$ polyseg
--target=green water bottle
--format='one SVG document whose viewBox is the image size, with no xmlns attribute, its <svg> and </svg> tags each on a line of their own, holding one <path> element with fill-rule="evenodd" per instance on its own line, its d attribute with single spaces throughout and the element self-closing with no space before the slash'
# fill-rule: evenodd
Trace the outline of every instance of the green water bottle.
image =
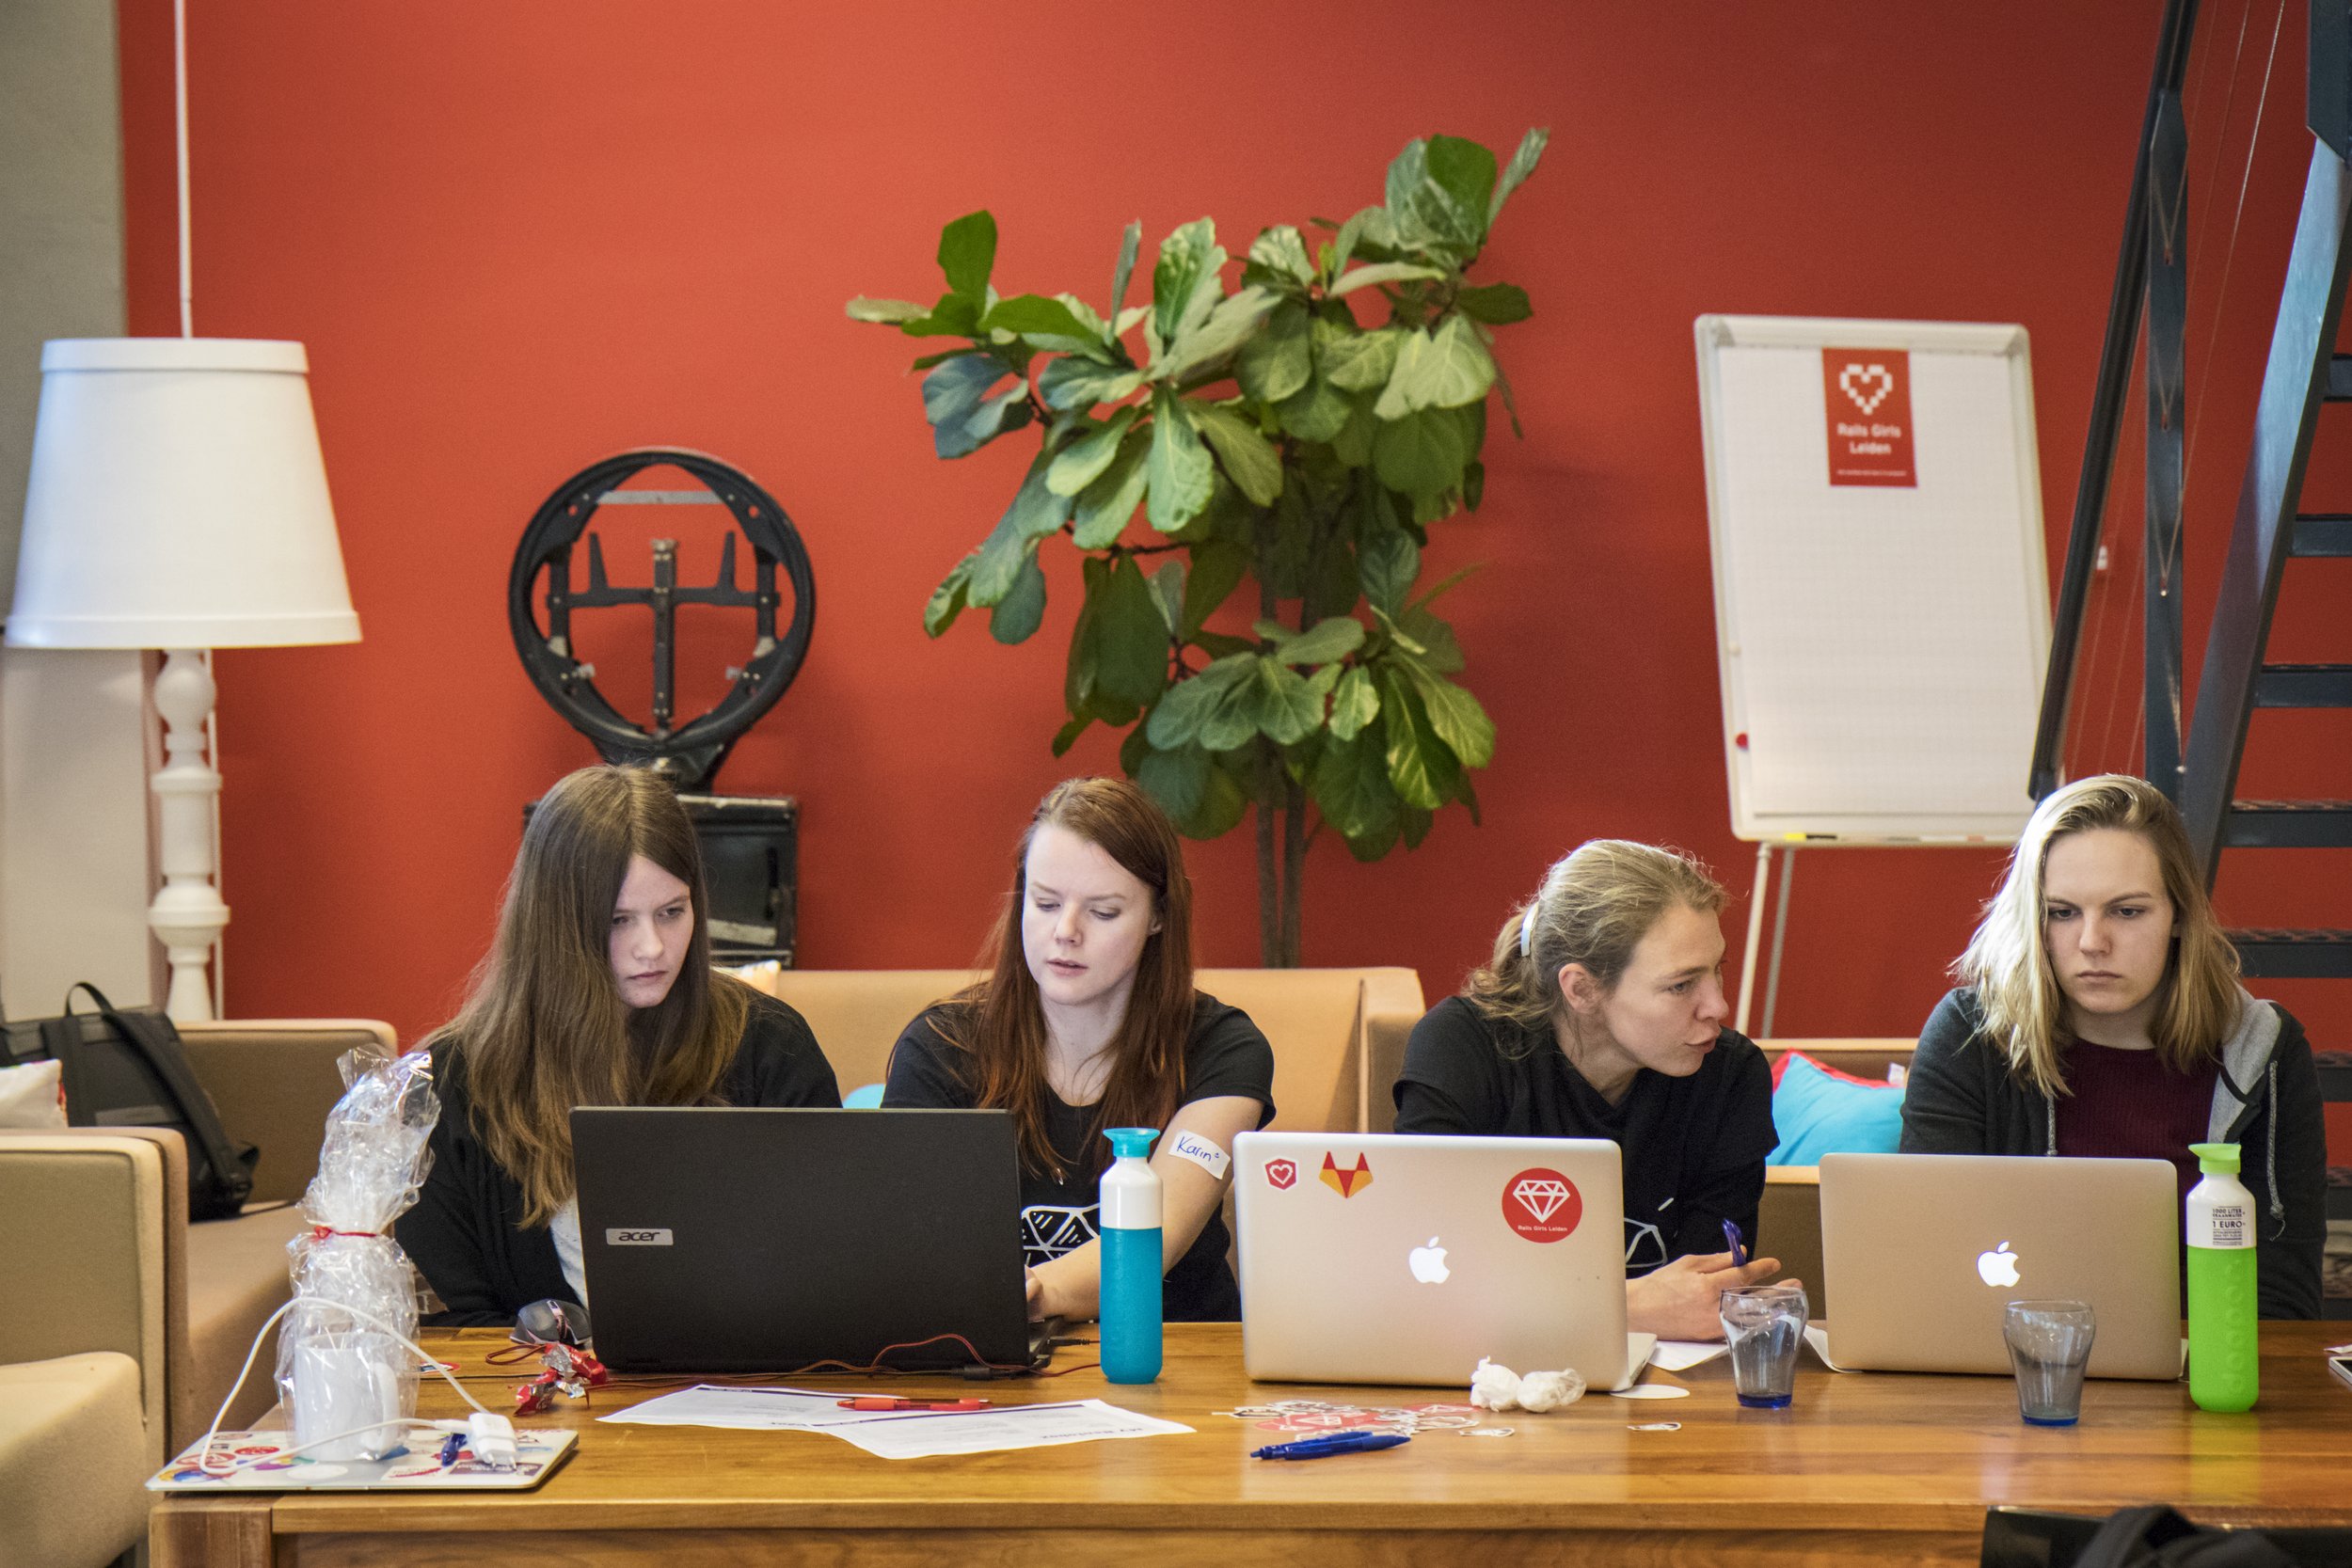
<svg viewBox="0 0 2352 1568">
<path fill-rule="evenodd" d="M 2200 1160 L 2202 1178 L 2185 1198 L 2190 1390 L 2193 1402 L 2204 1411 L 2241 1413 L 2254 1406 L 2259 1392 L 2257 1262 L 2254 1201 L 2238 1178 L 2241 1151 L 2237 1145 L 2207 1143 L 2189 1146 Z"/>
</svg>

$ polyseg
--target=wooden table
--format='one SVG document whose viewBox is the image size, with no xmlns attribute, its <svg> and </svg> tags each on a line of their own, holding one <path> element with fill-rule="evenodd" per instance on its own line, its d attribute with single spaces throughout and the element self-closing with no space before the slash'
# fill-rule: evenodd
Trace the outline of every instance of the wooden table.
<svg viewBox="0 0 2352 1568">
<path fill-rule="evenodd" d="M 1221 1411 L 1283 1397 L 1350 1397 L 1371 1405 L 1422 1402 L 1444 1394 L 1252 1385 L 1241 1374 L 1237 1326 L 1172 1326 L 1164 1378 L 1152 1387 L 1112 1388 L 1094 1371 L 986 1387 L 999 1402 L 1096 1397 L 1195 1427 L 1196 1433 L 924 1461 L 882 1461 L 826 1435 L 595 1424 L 593 1417 L 667 1389 L 611 1390 L 529 1424 L 571 1424 L 582 1433 L 578 1453 L 538 1491 L 518 1495 L 298 1494 L 159 1498 L 151 1523 L 154 1568 L 525 1563 L 537 1568 L 644 1561 L 677 1568 L 744 1564 L 975 1562 L 1092 1568 L 1148 1548 L 1153 1563 L 1337 1565 L 1467 1561 L 1506 1550 L 1513 1564 L 1655 1562 L 1976 1561 L 1985 1509 L 2001 1502 L 2087 1513 L 2153 1499 L 2176 1503 L 2202 1523 L 2352 1525 L 2352 1392 L 2328 1376 L 2319 1354 L 2344 1324 L 2265 1325 L 2262 1404 L 2238 1418 L 2196 1411 L 2183 1384 L 2092 1383 L 2077 1428 L 2023 1426 L 2008 1378 L 1832 1374 L 1807 1355 L 1788 1411 L 1738 1408 L 1724 1360 L 1649 1382 L 1687 1384 L 1691 1398 L 1634 1402 L 1596 1394 L 1548 1417 L 1488 1417 L 1515 1434 L 1482 1440 L 1434 1432 L 1395 1449 L 1298 1464 L 1250 1461 L 1245 1450 L 1279 1437 Z M 428 1342 L 475 1375 L 497 1335 L 471 1330 Z M 900 1378 L 888 1391 L 969 1393 L 968 1384 Z M 426 1383 L 423 1415 L 460 1412 L 447 1385 Z M 1629 1430 L 1658 1420 L 1680 1422 L 1677 1432 Z"/>
</svg>

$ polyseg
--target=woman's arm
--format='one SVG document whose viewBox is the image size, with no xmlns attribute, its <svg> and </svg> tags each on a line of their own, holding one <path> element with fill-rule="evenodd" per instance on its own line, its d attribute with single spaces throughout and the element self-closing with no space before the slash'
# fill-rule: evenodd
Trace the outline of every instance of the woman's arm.
<svg viewBox="0 0 2352 1568">
<path fill-rule="evenodd" d="M 2259 1314 L 2264 1319 L 2317 1319 L 2322 1313 L 2321 1270 L 2325 1246 L 2327 1159 L 2323 1104 L 2312 1051 L 2297 1022 L 2282 1018 L 2283 1029 L 2271 1067 L 2278 1076 L 2278 1092 L 2271 1108 L 2276 1137 L 2275 1170 L 2269 1172 L 2284 1212 L 2283 1223 L 2274 1223 L 2267 1214 L 2256 1214 Z M 2249 1147 L 2245 1151 L 2247 1163 L 2272 1163 L 2272 1150 Z"/>
<path fill-rule="evenodd" d="M 1947 993 L 1924 1026 L 1910 1066 L 1903 1097 L 1900 1153 L 1979 1154 L 1993 1152 L 1985 1100 L 1985 1075 L 1975 1054 L 1991 1047 L 1978 1037 L 1976 1025 L 1957 990 Z"/>
<path fill-rule="evenodd" d="M 1225 1095 L 1188 1102 L 1180 1108 L 1158 1141 L 1151 1164 L 1163 1187 L 1163 1273 L 1184 1258 L 1219 1206 L 1232 1173 L 1230 1164 L 1222 1176 L 1214 1176 L 1197 1161 L 1170 1152 L 1177 1136 L 1187 1132 L 1230 1154 L 1238 1133 L 1257 1128 L 1264 1109 L 1261 1101 L 1248 1096 Z M 1092 1242 L 1030 1270 L 1032 1316 L 1086 1319 L 1097 1315 L 1100 1295 L 1101 1243 Z"/>
<path fill-rule="evenodd" d="M 463 1148 L 453 1124 L 469 1114 L 462 1091 L 444 1088 L 441 1113 L 427 1141 L 432 1162 L 414 1205 L 394 1221 L 394 1237 L 444 1305 L 445 1310 L 422 1320 L 433 1326 L 503 1326 L 512 1323 L 515 1311 L 494 1292 L 482 1239 L 482 1227 L 496 1218 L 482 1212 L 473 1158 L 484 1156 L 477 1147 Z"/>
</svg>

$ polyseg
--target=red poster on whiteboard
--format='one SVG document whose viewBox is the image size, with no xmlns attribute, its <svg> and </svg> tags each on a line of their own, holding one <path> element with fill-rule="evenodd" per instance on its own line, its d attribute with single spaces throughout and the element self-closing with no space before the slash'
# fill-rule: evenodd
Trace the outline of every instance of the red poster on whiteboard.
<svg viewBox="0 0 2352 1568">
<path fill-rule="evenodd" d="M 1830 484 L 1846 485 L 1915 487 L 1908 356 L 1904 350 L 1825 348 L 1822 352 Z"/>
</svg>

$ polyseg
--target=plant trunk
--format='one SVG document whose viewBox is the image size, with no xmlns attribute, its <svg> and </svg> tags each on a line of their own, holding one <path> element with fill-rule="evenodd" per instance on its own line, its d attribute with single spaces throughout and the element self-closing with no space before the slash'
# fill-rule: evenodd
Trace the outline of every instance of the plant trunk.
<svg viewBox="0 0 2352 1568">
<path fill-rule="evenodd" d="M 1302 925 L 1301 887 L 1307 848 L 1306 791 L 1289 776 L 1277 751 L 1268 743 L 1261 741 L 1259 788 L 1254 801 L 1257 833 L 1262 964 L 1268 968 L 1296 968 L 1300 961 Z"/>
</svg>

